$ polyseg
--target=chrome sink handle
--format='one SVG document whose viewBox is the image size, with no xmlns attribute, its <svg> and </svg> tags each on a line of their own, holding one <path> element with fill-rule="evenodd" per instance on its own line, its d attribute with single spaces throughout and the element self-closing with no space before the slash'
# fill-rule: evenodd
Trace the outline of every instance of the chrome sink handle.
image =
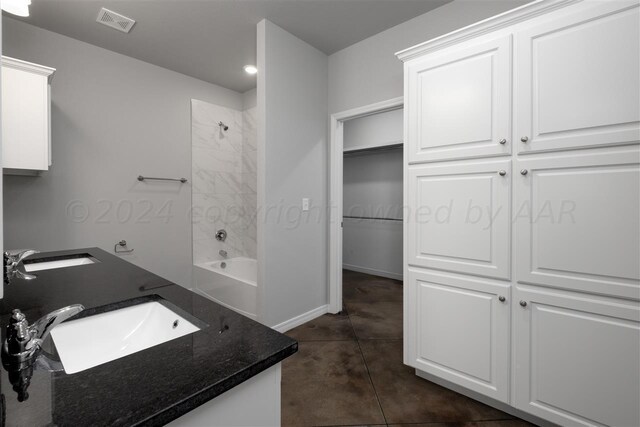
<svg viewBox="0 0 640 427">
<path fill-rule="evenodd" d="M 7 254 L 16 264 L 20 263 L 26 258 L 37 253 L 39 253 L 39 251 L 30 249 L 24 251 L 17 254 L 11 255 Z"/>
<path fill-rule="evenodd" d="M 2 347 L 2 355 L 3 363 L 7 364 L 24 362 L 29 360 L 36 356 L 41 348 L 43 342 L 53 328 L 64 321 L 84 310 L 83 305 L 77 304 L 68 306 L 52 312 L 44 316 L 29 326 L 25 315 L 18 309 L 14 309 L 8 325 L 6 329 L 6 337 Z"/>
<path fill-rule="evenodd" d="M 43 349 L 43 341 L 53 328 L 60 323 L 85 309 L 82 305 L 71 305 L 48 314 L 29 326 L 25 315 L 18 309 L 14 309 L 6 329 L 6 338 L 2 346 L 2 364 L 8 373 L 8 377 L 19 402 L 26 401 L 29 397 L 28 389 L 35 368 L 51 372 L 57 372 L 65 370 L 63 364 Z"/>
<path fill-rule="evenodd" d="M 80 304 L 75 304 L 54 311 L 42 317 L 32 324 L 29 328 L 34 338 L 43 341 L 54 327 L 84 310 L 84 306 Z"/>
<path fill-rule="evenodd" d="M 20 270 L 19 265 L 23 263 L 24 259 L 39 252 L 35 250 L 26 250 L 17 254 L 12 255 L 7 252 L 4 253 L 4 283 L 8 284 L 12 278 L 17 277 L 26 280 L 32 280 L 36 278 L 36 275 L 30 274 Z"/>
</svg>

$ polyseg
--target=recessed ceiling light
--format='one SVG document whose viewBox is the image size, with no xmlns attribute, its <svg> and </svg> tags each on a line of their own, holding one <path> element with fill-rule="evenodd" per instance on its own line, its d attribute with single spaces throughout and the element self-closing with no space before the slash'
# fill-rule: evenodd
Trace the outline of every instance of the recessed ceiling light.
<svg viewBox="0 0 640 427">
<path fill-rule="evenodd" d="M 252 75 L 256 74 L 258 71 L 257 67 L 253 65 L 245 65 L 243 68 L 246 73 Z"/>
<path fill-rule="evenodd" d="M 25 17 L 29 17 L 29 5 L 31 4 L 31 0 L 2 0 L 2 10 L 15 15 Z"/>
</svg>

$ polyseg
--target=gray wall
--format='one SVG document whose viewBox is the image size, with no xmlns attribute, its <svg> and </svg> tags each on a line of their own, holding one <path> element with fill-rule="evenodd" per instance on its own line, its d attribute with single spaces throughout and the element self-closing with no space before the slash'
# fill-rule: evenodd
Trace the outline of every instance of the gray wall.
<svg viewBox="0 0 640 427">
<path fill-rule="evenodd" d="M 344 183 L 343 196 L 343 211 L 345 216 L 369 217 L 402 218 L 403 192 L 403 153 L 401 148 L 387 151 L 344 156 L 343 179 Z M 403 269 L 402 222 L 392 221 L 351 219 L 345 218 L 343 226 L 343 268 L 397 279 L 401 279 Z"/>
<path fill-rule="evenodd" d="M 52 147 L 53 165 L 50 171 L 39 177 L 5 176 L 4 196 L 5 212 L 5 248 L 34 248 L 45 250 L 95 246 L 111 251 L 117 241 L 124 238 L 135 251 L 124 258 L 183 286 L 191 287 L 191 186 L 172 183 L 139 183 L 135 178 L 140 174 L 165 177 L 191 177 L 191 138 L 190 99 L 195 98 L 240 110 L 244 107 L 242 94 L 4 17 L 4 51 L 6 55 L 57 68 L 52 85 Z"/>
<path fill-rule="evenodd" d="M 403 192 L 403 152 L 400 147 L 387 151 L 368 151 L 353 153 L 345 153 L 343 168 L 343 212 L 345 216 L 402 218 Z M 402 222 L 377 220 L 364 220 L 344 218 L 343 225 L 343 268 L 398 279 L 402 278 L 403 231 Z M 403 108 L 350 120 L 344 123 L 343 146 L 345 150 L 370 146 L 374 147 L 395 144 L 403 141 Z"/>
<path fill-rule="evenodd" d="M 506 11 L 529 2 L 522 0 L 457 0 L 371 37 L 333 54 L 329 58 L 329 112 L 334 113 L 400 96 L 403 94 L 403 69 L 402 64 L 393 53 Z"/>
<path fill-rule="evenodd" d="M 258 225 L 259 305 L 259 318 L 263 323 L 272 326 L 327 304 L 327 226 L 324 212 L 327 196 L 326 174 L 327 124 L 327 56 L 321 52 L 268 21 L 264 20 L 258 24 L 258 91 L 257 95 L 258 117 L 258 207 L 261 216 Z M 303 196 L 311 199 L 311 211 L 299 212 Z"/>
<path fill-rule="evenodd" d="M 252 108 L 256 106 L 257 104 L 257 88 L 256 90 L 255 88 L 250 90 L 243 93 L 243 110 L 247 110 Z"/>
</svg>

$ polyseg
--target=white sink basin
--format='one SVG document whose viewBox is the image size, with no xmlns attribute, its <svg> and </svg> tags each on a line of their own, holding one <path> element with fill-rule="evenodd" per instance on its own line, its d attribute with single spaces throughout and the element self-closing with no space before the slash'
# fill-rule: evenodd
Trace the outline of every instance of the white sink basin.
<svg viewBox="0 0 640 427">
<path fill-rule="evenodd" d="M 96 263 L 94 259 L 89 256 L 84 257 L 70 258 L 46 261 L 42 261 L 28 262 L 23 264 L 26 272 L 33 272 L 37 271 L 61 268 L 83 265 Z"/>
<path fill-rule="evenodd" d="M 66 373 L 73 374 L 160 344 L 200 330 L 201 329 L 158 302 L 149 302 L 62 323 L 51 330 L 51 335 Z"/>
</svg>

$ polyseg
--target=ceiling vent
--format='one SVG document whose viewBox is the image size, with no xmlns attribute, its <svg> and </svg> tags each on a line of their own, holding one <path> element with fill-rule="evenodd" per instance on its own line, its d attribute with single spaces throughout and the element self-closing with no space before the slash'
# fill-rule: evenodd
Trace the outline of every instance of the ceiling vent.
<svg viewBox="0 0 640 427">
<path fill-rule="evenodd" d="M 105 8 L 102 8 L 99 12 L 96 20 L 97 22 L 105 25 L 125 33 L 129 33 L 136 21 L 132 19 L 112 11 Z"/>
</svg>

